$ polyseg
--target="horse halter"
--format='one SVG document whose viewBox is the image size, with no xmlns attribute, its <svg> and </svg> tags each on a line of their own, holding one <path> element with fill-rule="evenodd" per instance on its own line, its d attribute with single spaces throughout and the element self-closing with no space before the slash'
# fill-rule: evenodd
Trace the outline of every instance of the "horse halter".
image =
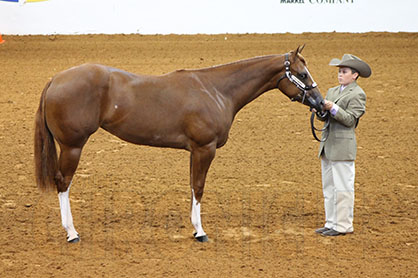
<svg viewBox="0 0 418 278">
<path fill-rule="evenodd" d="M 304 102 L 306 95 L 307 91 L 311 90 L 317 87 L 317 85 L 314 81 L 311 85 L 307 85 L 294 75 L 291 73 L 290 68 L 289 53 L 286 53 L 285 56 L 284 67 L 285 65 L 285 74 L 278 79 L 276 86 L 278 88 L 280 82 L 285 78 L 286 78 L 298 88 L 301 92 L 298 96 L 291 99 L 291 100 L 296 102 L 297 98 L 302 98 L 302 103 Z"/>
<path fill-rule="evenodd" d="M 289 53 L 286 53 L 285 56 L 284 67 L 285 65 L 285 74 L 279 78 L 276 85 L 278 90 L 279 83 L 285 78 L 289 78 L 287 79 L 296 86 L 301 92 L 295 97 L 290 100 L 295 101 L 298 99 L 302 99 L 301 103 L 304 103 L 307 91 L 311 90 L 317 87 L 317 84 L 313 81 L 312 85 L 309 86 L 302 82 L 301 80 L 291 73 L 290 68 Z M 320 142 L 324 142 L 327 140 L 329 133 L 327 133 L 323 139 L 319 139 L 317 135 L 316 136 L 316 131 L 322 132 L 328 130 L 330 123 L 330 119 L 328 111 L 322 112 L 312 112 L 310 120 L 311 125 L 311 129 L 313 136 L 316 140 Z M 326 123 L 322 129 L 317 129 L 314 125 L 315 115 Z"/>
</svg>

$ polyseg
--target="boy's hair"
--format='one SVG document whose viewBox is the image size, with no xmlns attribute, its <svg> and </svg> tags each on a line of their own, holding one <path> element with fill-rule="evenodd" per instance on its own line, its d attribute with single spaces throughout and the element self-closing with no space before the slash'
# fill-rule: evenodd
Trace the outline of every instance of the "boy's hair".
<svg viewBox="0 0 418 278">
<path fill-rule="evenodd" d="M 360 76 L 360 73 L 356 70 L 352 68 L 350 68 L 352 72 L 352 74 L 356 73 L 359 75 L 356 77 L 356 81 Z"/>
</svg>

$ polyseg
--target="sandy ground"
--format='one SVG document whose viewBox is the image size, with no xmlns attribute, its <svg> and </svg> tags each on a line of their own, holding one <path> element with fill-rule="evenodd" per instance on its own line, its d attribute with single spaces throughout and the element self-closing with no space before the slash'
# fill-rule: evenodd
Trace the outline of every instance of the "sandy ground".
<svg viewBox="0 0 418 278">
<path fill-rule="evenodd" d="M 41 36 L 3 36 L 7 43 L 0 45 L 0 231 L 0 277 L 309 277 L 416 277 L 418 270 L 417 214 L 418 210 L 418 107 L 416 99 L 418 33 L 315 34 L 247 35 L 143 36 L 139 35 Z M 357 130 L 359 148 L 356 170 L 355 234 L 326 239 L 313 232 L 322 225 L 324 216 L 317 143 L 310 134 L 308 108 L 292 102 L 277 90 L 267 92 L 239 112 L 233 125 L 228 143 L 218 151 L 208 175 L 202 207 L 203 225 L 211 240 L 204 244 L 193 241 L 189 214 L 189 154 L 184 151 L 137 146 L 124 142 L 102 130 L 94 134 L 86 146 L 70 192 L 75 225 L 83 240 L 77 244 L 67 244 L 61 224 L 57 195 L 39 193 L 34 182 L 33 151 L 34 116 L 43 87 L 52 75 L 72 66 L 88 62 L 102 63 L 136 73 L 160 75 L 181 68 L 200 68 L 257 56 L 290 51 L 304 43 L 308 44 L 303 53 L 322 93 L 337 84 L 335 68 L 328 66 L 329 59 L 351 52 L 367 61 L 373 69 L 373 77 L 358 81 L 367 94 L 367 111 Z"/>
</svg>

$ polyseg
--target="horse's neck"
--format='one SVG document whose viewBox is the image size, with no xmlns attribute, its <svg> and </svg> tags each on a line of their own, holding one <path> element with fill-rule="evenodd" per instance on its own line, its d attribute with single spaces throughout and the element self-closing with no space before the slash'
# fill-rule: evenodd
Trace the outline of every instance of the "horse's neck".
<svg viewBox="0 0 418 278">
<path fill-rule="evenodd" d="M 234 113 L 236 113 L 247 104 L 255 99 L 263 93 L 274 88 L 275 86 L 274 82 L 272 82 L 273 77 L 283 68 L 282 63 L 279 62 L 280 56 L 274 55 L 276 56 L 265 56 L 242 61 L 230 64 L 213 69 L 213 75 L 212 84 L 216 86 L 218 91 L 231 100 L 233 105 Z"/>
</svg>

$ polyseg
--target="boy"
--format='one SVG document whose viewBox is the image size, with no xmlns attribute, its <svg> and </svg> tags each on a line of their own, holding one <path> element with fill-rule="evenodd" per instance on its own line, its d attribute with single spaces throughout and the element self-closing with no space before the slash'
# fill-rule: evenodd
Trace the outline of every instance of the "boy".
<svg viewBox="0 0 418 278">
<path fill-rule="evenodd" d="M 328 138 L 325 142 L 321 142 L 319 150 L 319 156 L 321 160 L 323 193 L 324 197 L 325 216 L 326 220 L 325 226 L 314 231 L 323 236 L 338 236 L 353 232 L 354 189 L 355 167 L 354 163 L 356 156 L 357 147 L 355 133 L 355 128 L 357 127 L 360 117 L 365 113 L 366 96 L 363 90 L 358 86 L 356 81 L 359 76 L 367 78 L 372 74 L 369 65 L 356 56 L 349 54 L 344 54 L 341 60 L 335 58 L 330 61 L 329 65 L 339 67 L 338 78 L 339 86 L 329 89 L 326 96 L 324 104 L 324 109 L 329 111 L 330 115 L 330 124 L 328 129 L 323 134 L 323 139 L 329 133 Z"/>
</svg>

